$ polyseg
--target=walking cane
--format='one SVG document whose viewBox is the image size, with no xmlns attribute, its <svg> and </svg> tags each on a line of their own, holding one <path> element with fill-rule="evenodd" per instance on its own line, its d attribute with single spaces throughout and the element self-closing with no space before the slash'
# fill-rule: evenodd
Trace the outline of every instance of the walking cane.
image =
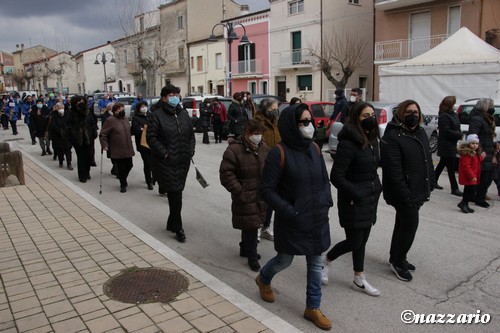
<svg viewBox="0 0 500 333">
<path fill-rule="evenodd" d="M 102 181 L 103 165 L 103 149 L 101 149 L 101 153 L 100 170 L 100 187 L 99 194 L 102 194 Z"/>
</svg>

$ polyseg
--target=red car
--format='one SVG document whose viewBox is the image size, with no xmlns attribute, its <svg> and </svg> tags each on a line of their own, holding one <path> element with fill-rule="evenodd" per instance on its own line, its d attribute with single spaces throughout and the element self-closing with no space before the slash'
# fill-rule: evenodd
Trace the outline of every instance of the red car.
<svg viewBox="0 0 500 333">
<path fill-rule="evenodd" d="M 330 117 L 333 113 L 334 109 L 334 102 L 312 101 L 304 101 L 303 103 L 307 105 L 308 105 L 309 109 L 311 112 L 316 124 L 321 120 L 323 120 L 324 126 L 328 126 L 329 121 Z"/>
</svg>

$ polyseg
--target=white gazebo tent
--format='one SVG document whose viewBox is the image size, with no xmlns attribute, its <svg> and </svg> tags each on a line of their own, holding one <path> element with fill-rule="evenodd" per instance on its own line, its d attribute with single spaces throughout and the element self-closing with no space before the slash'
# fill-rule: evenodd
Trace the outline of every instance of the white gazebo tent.
<svg viewBox="0 0 500 333">
<path fill-rule="evenodd" d="M 463 27 L 443 42 L 429 51 L 414 58 L 387 66 L 380 66 L 378 70 L 380 83 L 380 100 L 396 102 L 408 99 L 416 100 L 426 114 L 437 114 L 440 102 L 446 95 L 453 95 L 457 97 L 457 104 L 467 99 L 481 97 L 498 98 L 500 89 L 500 51 L 482 40 L 465 27 Z"/>
</svg>

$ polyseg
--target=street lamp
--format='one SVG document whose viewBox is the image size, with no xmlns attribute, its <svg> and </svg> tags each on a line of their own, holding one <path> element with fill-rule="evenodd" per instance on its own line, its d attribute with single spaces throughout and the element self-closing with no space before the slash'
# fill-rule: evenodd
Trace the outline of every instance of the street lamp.
<svg viewBox="0 0 500 333">
<path fill-rule="evenodd" d="M 227 24 L 222 23 L 218 23 L 214 25 L 212 29 L 212 33 L 207 41 L 211 42 L 215 42 L 218 40 L 214 34 L 214 29 L 219 25 L 221 25 L 227 29 L 227 40 L 229 48 L 228 55 L 229 61 L 228 74 L 229 82 L 228 84 L 229 96 L 232 96 L 232 44 L 233 40 L 237 40 L 239 38 L 233 28 L 238 25 L 242 27 L 244 31 L 244 33 L 240 40 L 240 43 L 245 44 L 250 42 L 246 34 L 246 30 L 244 26 L 240 23 L 233 24 L 232 22 L 225 23 Z"/>
<path fill-rule="evenodd" d="M 98 58 L 100 57 L 100 60 L 103 65 L 104 73 L 104 91 L 107 92 L 107 85 L 106 66 L 107 61 L 108 63 L 107 56 L 107 55 L 111 56 L 111 58 L 108 62 L 115 63 L 114 55 L 110 52 L 101 52 L 103 53 L 99 53 L 96 55 L 96 59 L 94 63 L 95 65 L 99 65 L 100 63 Z"/>
</svg>

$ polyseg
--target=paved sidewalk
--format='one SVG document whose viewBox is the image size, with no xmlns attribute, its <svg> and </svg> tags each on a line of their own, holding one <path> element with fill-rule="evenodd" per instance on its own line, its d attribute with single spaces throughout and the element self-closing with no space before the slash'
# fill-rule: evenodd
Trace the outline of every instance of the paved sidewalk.
<svg viewBox="0 0 500 333">
<path fill-rule="evenodd" d="M 0 331 L 5 333 L 16 332 L 236 332 L 298 332 L 295 328 L 207 273 L 143 231 L 65 179 L 58 179 L 57 174 L 41 165 L 37 165 L 27 154 L 23 153 L 26 184 L 0 188 Z M 142 268 L 155 267 L 178 271 L 190 280 L 188 290 L 168 304 L 157 303 L 138 305 L 122 303 L 110 299 L 103 293 L 103 283 L 122 270 L 134 266 Z"/>
</svg>

